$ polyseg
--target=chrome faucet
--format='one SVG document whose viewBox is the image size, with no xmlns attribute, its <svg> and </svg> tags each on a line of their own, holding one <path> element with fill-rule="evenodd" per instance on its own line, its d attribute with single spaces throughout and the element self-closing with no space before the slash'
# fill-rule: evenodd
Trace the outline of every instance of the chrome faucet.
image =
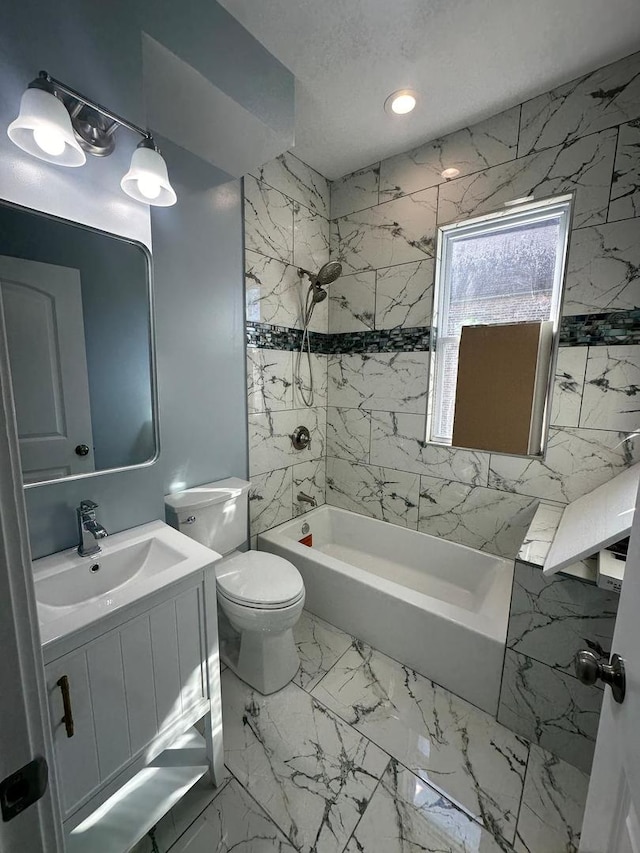
<svg viewBox="0 0 640 853">
<path fill-rule="evenodd" d="M 78 526 L 79 539 L 79 543 L 77 551 L 80 556 L 92 556 L 100 552 L 101 549 L 97 541 L 108 536 L 108 533 L 102 525 L 98 523 L 95 517 L 95 511 L 99 505 L 90 500 L 83 500 L 76 510 Z"/>
<path fill-rule="evenodd" d="M 317 507 L 317 502 L 315 498 L 306 494 L 307 493 L 300 492 L 297 496 L 297 502 L 303 502 L 311 504 L 312 507 Z"/>
</svg>

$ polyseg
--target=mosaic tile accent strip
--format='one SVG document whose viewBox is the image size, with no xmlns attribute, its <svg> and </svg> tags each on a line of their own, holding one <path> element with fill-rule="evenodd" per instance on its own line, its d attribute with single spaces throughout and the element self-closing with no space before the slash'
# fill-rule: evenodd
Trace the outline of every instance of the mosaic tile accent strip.
<svg viewBox="0 0 640 853">
<path fill-rule="evenodd" d="M 428 351 L 430 347 L 430 329 L 425 327 L 407 328 L 397 328 L 393 329 L 329 334 L 310 332 L 311 350 L 317 354 L 345 354 Z M 247 346 L 252 347 L 288 350 L 298 350 L 302 340 L 302 330 L 294 329 L 262 323 L 246 322 Z"/>
<path fill-rule="evenodd" d="M 430 351 L 430 329 L 426 327 L 403 328 L 397 327 L 392 329 L 372 330 L 331 334 L 316 332 L 310 334 L 312 352 L 319 354 L 343 354 Z M 629 310 L 607 313 L 575 315 L 561 318 L 560 346 L 610 346 L 616 344 L 640 344 L 640 307 Z M 302 330 L 256 322 L 246 322 L 247 346 L 252 347 L 295 351 L 301 346 Z"/>
<path fill-rule="evenodd" d="M 606 346 L 614 344 L 640 344 L 640 308 L 635 308 L 630 310 L 608 313 L 575 315 L 562 318 L 560 334 L 560 346 Z"/>
</svg>

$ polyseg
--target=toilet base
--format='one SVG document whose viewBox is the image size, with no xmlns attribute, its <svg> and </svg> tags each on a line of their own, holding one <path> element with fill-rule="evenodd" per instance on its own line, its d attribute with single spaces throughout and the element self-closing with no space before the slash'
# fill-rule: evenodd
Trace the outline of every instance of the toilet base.
<svg viewBox="0 0 640 853">
<path fill-rule="evenodd" d="M 293 636 L 293 632 L 291 628 L 279 633 L 243 631 L 240 637 L 229 638 L 221 642 L 220 655 L 222 660 L 239 678 L 262 694 L 268 695 L 285 687 L 295 676 L 301 664 Z"/>
</svg>

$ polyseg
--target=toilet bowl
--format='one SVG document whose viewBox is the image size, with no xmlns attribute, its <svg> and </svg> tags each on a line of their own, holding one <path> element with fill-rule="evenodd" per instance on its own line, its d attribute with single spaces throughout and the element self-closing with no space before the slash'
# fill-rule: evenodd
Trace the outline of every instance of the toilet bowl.
<svg viewBox="0 0 640 853">
<path fill-rule="evenodd" d="M 233 478 L 176 493 L 165 498 L 169 520 L 182 532 L 224 555 L 215 565 L 217 597 L 220 620 L 220 657 L 240 678 L 263 694 L 273 693 L 286 685 L 295 675 L 299 667 L 299 658 L 293 635 L 293 629 L 301 614 L 306 599 L 302 577 L 294 565 L 285 559 L 265 552 L 253 551 L 242 552 L 235 550 L 246 539 L 248 482 Z"/>
<path fill-rule="evenodd" d="M 263 694 L 273 693 L 286 685 L 295 675 L 299 667 L 299 658 L 293 635 L 293 628 L 301 615 L 305 599 L 304 584 L 298 570 L 286 560 L 264 552 L 250 551 L 245 553 L 235 552 L 216 564 L 218 606 L 238 635 L 238 642 L 228 638 L 221 642 L 221 658 L 239 677 Z"/>
</svg>

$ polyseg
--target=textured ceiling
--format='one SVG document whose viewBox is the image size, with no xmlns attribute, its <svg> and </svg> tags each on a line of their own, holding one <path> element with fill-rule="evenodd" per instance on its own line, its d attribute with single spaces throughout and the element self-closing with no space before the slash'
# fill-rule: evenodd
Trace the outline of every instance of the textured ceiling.
<svg viewBox="0 0 640 853">
<path fill-rule="evenodd" d="M 296 154 L 327 177 L 332 179 L 484 118 L 586 72 L 640 49 L 640 0 L 218 0 L 296 76 Z M 420 93 L 419 104 L 410 116 L 388 116 L 383 109 L 384 100 L 393 90 L 411 86 Z"/>
</svg>

